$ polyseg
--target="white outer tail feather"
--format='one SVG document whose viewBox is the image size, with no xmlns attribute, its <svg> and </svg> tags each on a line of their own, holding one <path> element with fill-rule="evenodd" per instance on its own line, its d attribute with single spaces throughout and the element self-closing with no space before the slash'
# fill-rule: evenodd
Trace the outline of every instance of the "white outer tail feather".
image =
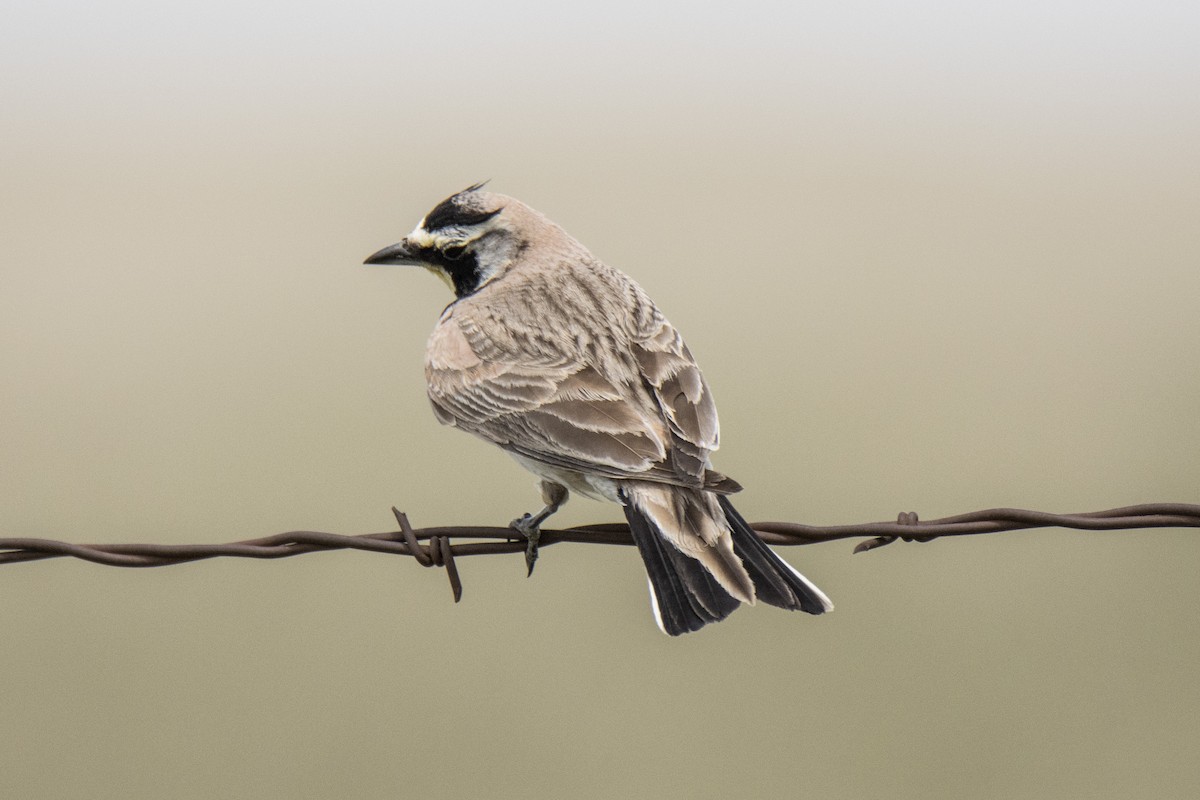
<svg viewBox="0 0 1200 800">
<path fill-rule="evenodd" d="M 834 610 L 834 605 L 827 595 L 794 567 L 786 559 L 780 558 L 780 562 L 789 569 L 794 576 L 812 590 L 813 594 L 817 596 L 823 605 L 826 612 Z"/>
</svg>

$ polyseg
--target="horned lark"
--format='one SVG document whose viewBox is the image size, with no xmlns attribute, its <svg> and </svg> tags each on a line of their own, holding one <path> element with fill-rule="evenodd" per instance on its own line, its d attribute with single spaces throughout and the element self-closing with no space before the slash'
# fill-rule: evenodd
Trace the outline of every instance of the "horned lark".
<svg viewBox="0 0 1200 800">
<path fill-rule="evenodd" d="M 600 261 L 561 228 L 521 202 L 475 185 L 440 202 L 405 239 L 370 256 L 365 263 L 419 265 L 444 279 L 457 297 L 442 313 L 428 342 L 425 366 L 429 397 L 438 421 L 469 432 L 505 450 L 539 478 L 545 508 L 512 523 L 528 539 L 527 562 L 532 571 L 539 526 L 567 500 L 570 491 L 621 505 L 648 573 L 654 617 L 662 631 L 675 636 L 726 618 L 739 604 L 757 601 L 819 615 L 833 606 L 818 588 L 770 550 L 736 511 L 727 497 L 742 487 L 710 467 L 710 454 L 718 448 L 718 419 L 711 393 L 684 340 L 636 282 Z"/>
</svg>

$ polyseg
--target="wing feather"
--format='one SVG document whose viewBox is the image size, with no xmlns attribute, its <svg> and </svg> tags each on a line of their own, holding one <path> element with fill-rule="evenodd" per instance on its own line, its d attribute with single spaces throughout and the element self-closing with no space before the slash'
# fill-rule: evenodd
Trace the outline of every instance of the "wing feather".
<svg viewBox="0 0 1200 800">
<path fill-rule="evenodd" d="M 719 447 L 719 422 L 711 393 L 689 349 L 673 326 L 660 314 L 654 318 L 654 328 L 644 337 L 634 343 L 634 351 L 644 377 L 668 426 L 671 462 L 676 472 L 683 478 L 700 479 L 704 476 L 710 454 Z"/>
<path fill-rule="evenodd" d="M 428 341 L 426 367 L 429 396 L 439 422 L 460 427 L 517 454 L 557 467 L 621 479 L 632 478 L 730 492 L 739 489 L 737 483 L 707 469 L 709 455 L 719 443 L 716 410 L 705 381 L 681 337 L 635 283 L 619 272 L 595 263 L 588 269 L 569 270 L 571 280 L 533 292 L 528 286 L 507 293 L 526 307 L 508 309 L 501 298 L 468 297 L 448 308 Z M 536 293 L 540 323 L 526 330 L 512 322 L 521 320 Z M 577 325 L 587 319 L 596 320 L 596 337 L 579 336 Z M 548 331 L 574 334 L 554 337 Z"/>
</svg>

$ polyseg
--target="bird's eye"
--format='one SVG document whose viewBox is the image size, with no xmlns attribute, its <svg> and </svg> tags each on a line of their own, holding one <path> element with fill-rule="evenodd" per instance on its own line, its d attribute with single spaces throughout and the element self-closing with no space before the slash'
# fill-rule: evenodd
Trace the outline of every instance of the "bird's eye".
<svg viewBox="0 0 1200 800">
<path fill-rule="evenodd" d="M 466 250 L 465 246 L 451 246 L 443 249 L 443 255 L 448 259 L 452 261 L 457 261 L 463 256 Z"/>
</svg>

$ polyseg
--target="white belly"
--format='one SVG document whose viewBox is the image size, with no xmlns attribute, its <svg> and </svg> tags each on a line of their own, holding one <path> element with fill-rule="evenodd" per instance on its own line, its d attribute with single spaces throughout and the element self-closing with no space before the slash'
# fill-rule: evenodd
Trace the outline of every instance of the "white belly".
<svg viewBox="0 0 1200 800">
<path fill-rule="evenodd" d="M 556 467 L 513 453 L 509 453 L 522 467 L 543 479 L 565 486 L 569 490 L 596 500 L 622 504 L 619 494 L 620 483 L 614 479 Z"/>
</svg>

